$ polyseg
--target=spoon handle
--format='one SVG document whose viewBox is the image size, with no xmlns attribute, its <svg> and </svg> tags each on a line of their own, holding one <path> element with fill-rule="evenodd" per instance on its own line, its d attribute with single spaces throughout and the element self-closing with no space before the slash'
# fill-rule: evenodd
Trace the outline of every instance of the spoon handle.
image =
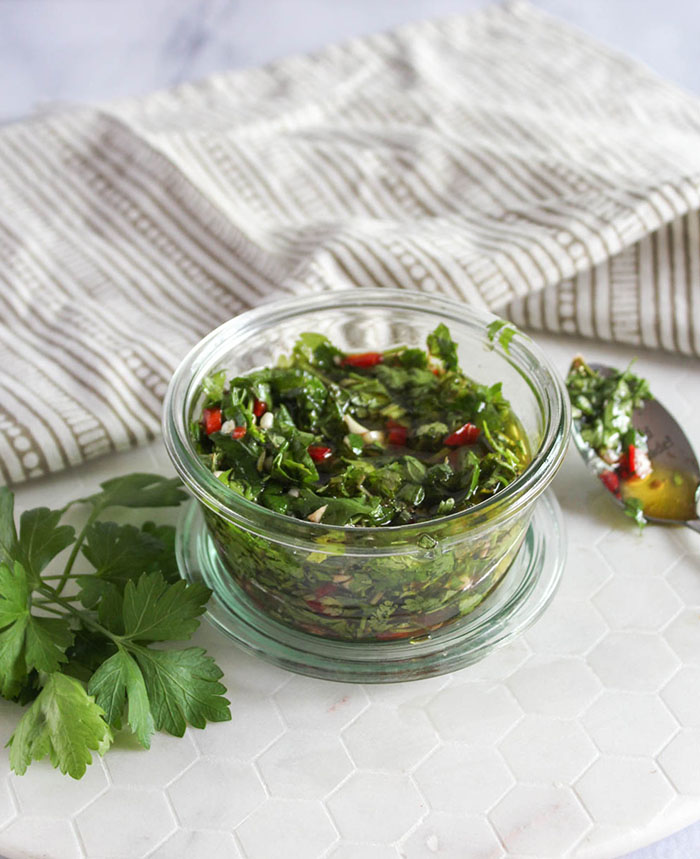
<svg viewBox="0 0 700 859">
<path fill-rule="evenodd" d="M 683 522 L 686 526 L 695 531 L 700 532 L 700 518 L 695 520 L 690 520 Z"/>
</svg>

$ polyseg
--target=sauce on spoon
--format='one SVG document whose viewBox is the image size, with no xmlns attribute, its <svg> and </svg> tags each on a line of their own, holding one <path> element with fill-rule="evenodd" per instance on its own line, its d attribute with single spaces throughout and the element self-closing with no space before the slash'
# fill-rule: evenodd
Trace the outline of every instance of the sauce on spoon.
<svg viewBox="0 0 700 859">
<path fill-rule="evenodd" d="M 645 380 L 634 375 L 629 369 L 622 371 L 600 365 L 589 365 L 580 357 L 573 362 L 567 378 L 567 386 L 572 402 L 574 422 L 573 435 L 576 446 L 586 462 L 613 496 L 625 505 L 626 512 L 642 526 L 649 519 L 670 524 L 685 524 L 700 531 L 697 507 L 700 485 L 700 467 L 688 439 L 671 414 L 653 397 Z"/>
<path fill-rule="evenodd" d="M 698 487 L 698 481 L 695 475 L 655 464 L 652 459 L 652 472 L 645 478 L 632 477 L 620 482 L 620 495 L 623 501 L 633 498 L 639 499 L 642 503 L 645 516 L 655 518 L 673 520 L 684 520 L 696 518 L 695 498 Z"/>
</svg>

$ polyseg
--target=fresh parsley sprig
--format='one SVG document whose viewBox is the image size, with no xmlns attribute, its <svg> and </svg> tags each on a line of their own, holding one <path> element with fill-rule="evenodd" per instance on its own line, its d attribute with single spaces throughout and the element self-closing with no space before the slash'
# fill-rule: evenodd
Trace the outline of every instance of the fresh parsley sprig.
<svg viewBox="0 0 700 859">
<path fill-rule="evenodd" d="M 42 507 L 24 512 L 15 525 L 13 492 L 0 487 L 0 696 L 28 706 L 9 742 L 11 769 L 22 775 L 32 761 L 48 756 L 55 767 L 75 778 L 81 778 L 94 753 L 104 754 L 112 742 L 113 731 L 125 724 L 147 749 L 156 729 L 181 737 L 188 724 L 202 728 L 207 722 L 231 719 L 220 669 L 202 648 L 164 649 L 150 645 L 189 639 L 197 628 L 211 592 L 201 584 L 179 581 L 174 552 L 174 527 L 146 522 L 139 527 L 103 520 L 104 512 L 112 508 L 161 508 L 178 506 L 187 497 L 178 479 L 137 473 L 104 482 L 99 493 L 69 503 L 59 511 Z M 68 510 L 78 505 L 84 510 L 84 522 L 79 531 L 62 521 Z M 62 572 L 50 575 L 46 568 L 54 557 L 71 548 Z M 79 561 L 88 565 L 84 571 L 73 572 Z M 71 595 L 64 591 L 71 582 Z"/>
</svg>

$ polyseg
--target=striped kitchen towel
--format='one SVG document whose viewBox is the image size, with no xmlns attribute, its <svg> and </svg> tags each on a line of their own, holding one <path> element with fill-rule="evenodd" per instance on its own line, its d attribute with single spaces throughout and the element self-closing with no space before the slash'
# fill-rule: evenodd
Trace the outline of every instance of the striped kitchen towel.
<svg viewBox="0 0 700 859">
<path fill-rule="evenodd" d="M 576 334 L 700 356 L 700 103 L 631 61 L 606 49 L 528 5 L 518 3 L 448 20 L 420 23 L 252 70 L 225 74 L 137 100 L 43 116 L 0 131 L 0 481 L 14 483 L 152 439 L 158 432 L 162 397 L 171 372 L 189 347 L 219 322 L 278 293 L 376 285 L 438 292 L 506 314 L 521 326 Z"/>
</svg>

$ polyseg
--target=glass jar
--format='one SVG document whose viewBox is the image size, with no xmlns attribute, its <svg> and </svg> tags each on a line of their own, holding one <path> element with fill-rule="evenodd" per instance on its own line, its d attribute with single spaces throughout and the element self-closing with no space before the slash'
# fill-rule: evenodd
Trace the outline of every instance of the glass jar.
<svg viewBox="0 0 700 859">
<path fill-rule="evenodd" d="M 357 289 L 294 298 L 262 306 L 228 321 L 203 339 L 182 362 L 171 381 L 165 403 L 164 428 L 166 446 L 177 472 L 200 504 L 220 560 L 232 580 L 267 617 L 303 633 L 348 642 L 378 642 L 391 639 L 420 639 L 470 613 L 502 580 L 521 546 L 536 501 L 551 481 L 566 452 L 570 425 L 569 401 L 561 379 L 534 342 L 519 332 L 510 340 L 489 337 L 488 329 L 495 316 L 441 297 L 403 291 Z M 189 427 L 201 412 L 203 378 L 222 369 L 234 377 L 277 362 L 304 331 L 320 332 L 346 352 L 383 351 L 396 345 L 425 348 L 426 335 L 444 321 L 457 344 L 463 372 L 481 384 L 500 383 L 525 434 L 532 457 L 523 474 L 493 497 L 467 510 L 425 522 L 389 527 L 339 527 L 290 518 L 253 503 L 224 486 L 197 456 Z"/>
</svg>

